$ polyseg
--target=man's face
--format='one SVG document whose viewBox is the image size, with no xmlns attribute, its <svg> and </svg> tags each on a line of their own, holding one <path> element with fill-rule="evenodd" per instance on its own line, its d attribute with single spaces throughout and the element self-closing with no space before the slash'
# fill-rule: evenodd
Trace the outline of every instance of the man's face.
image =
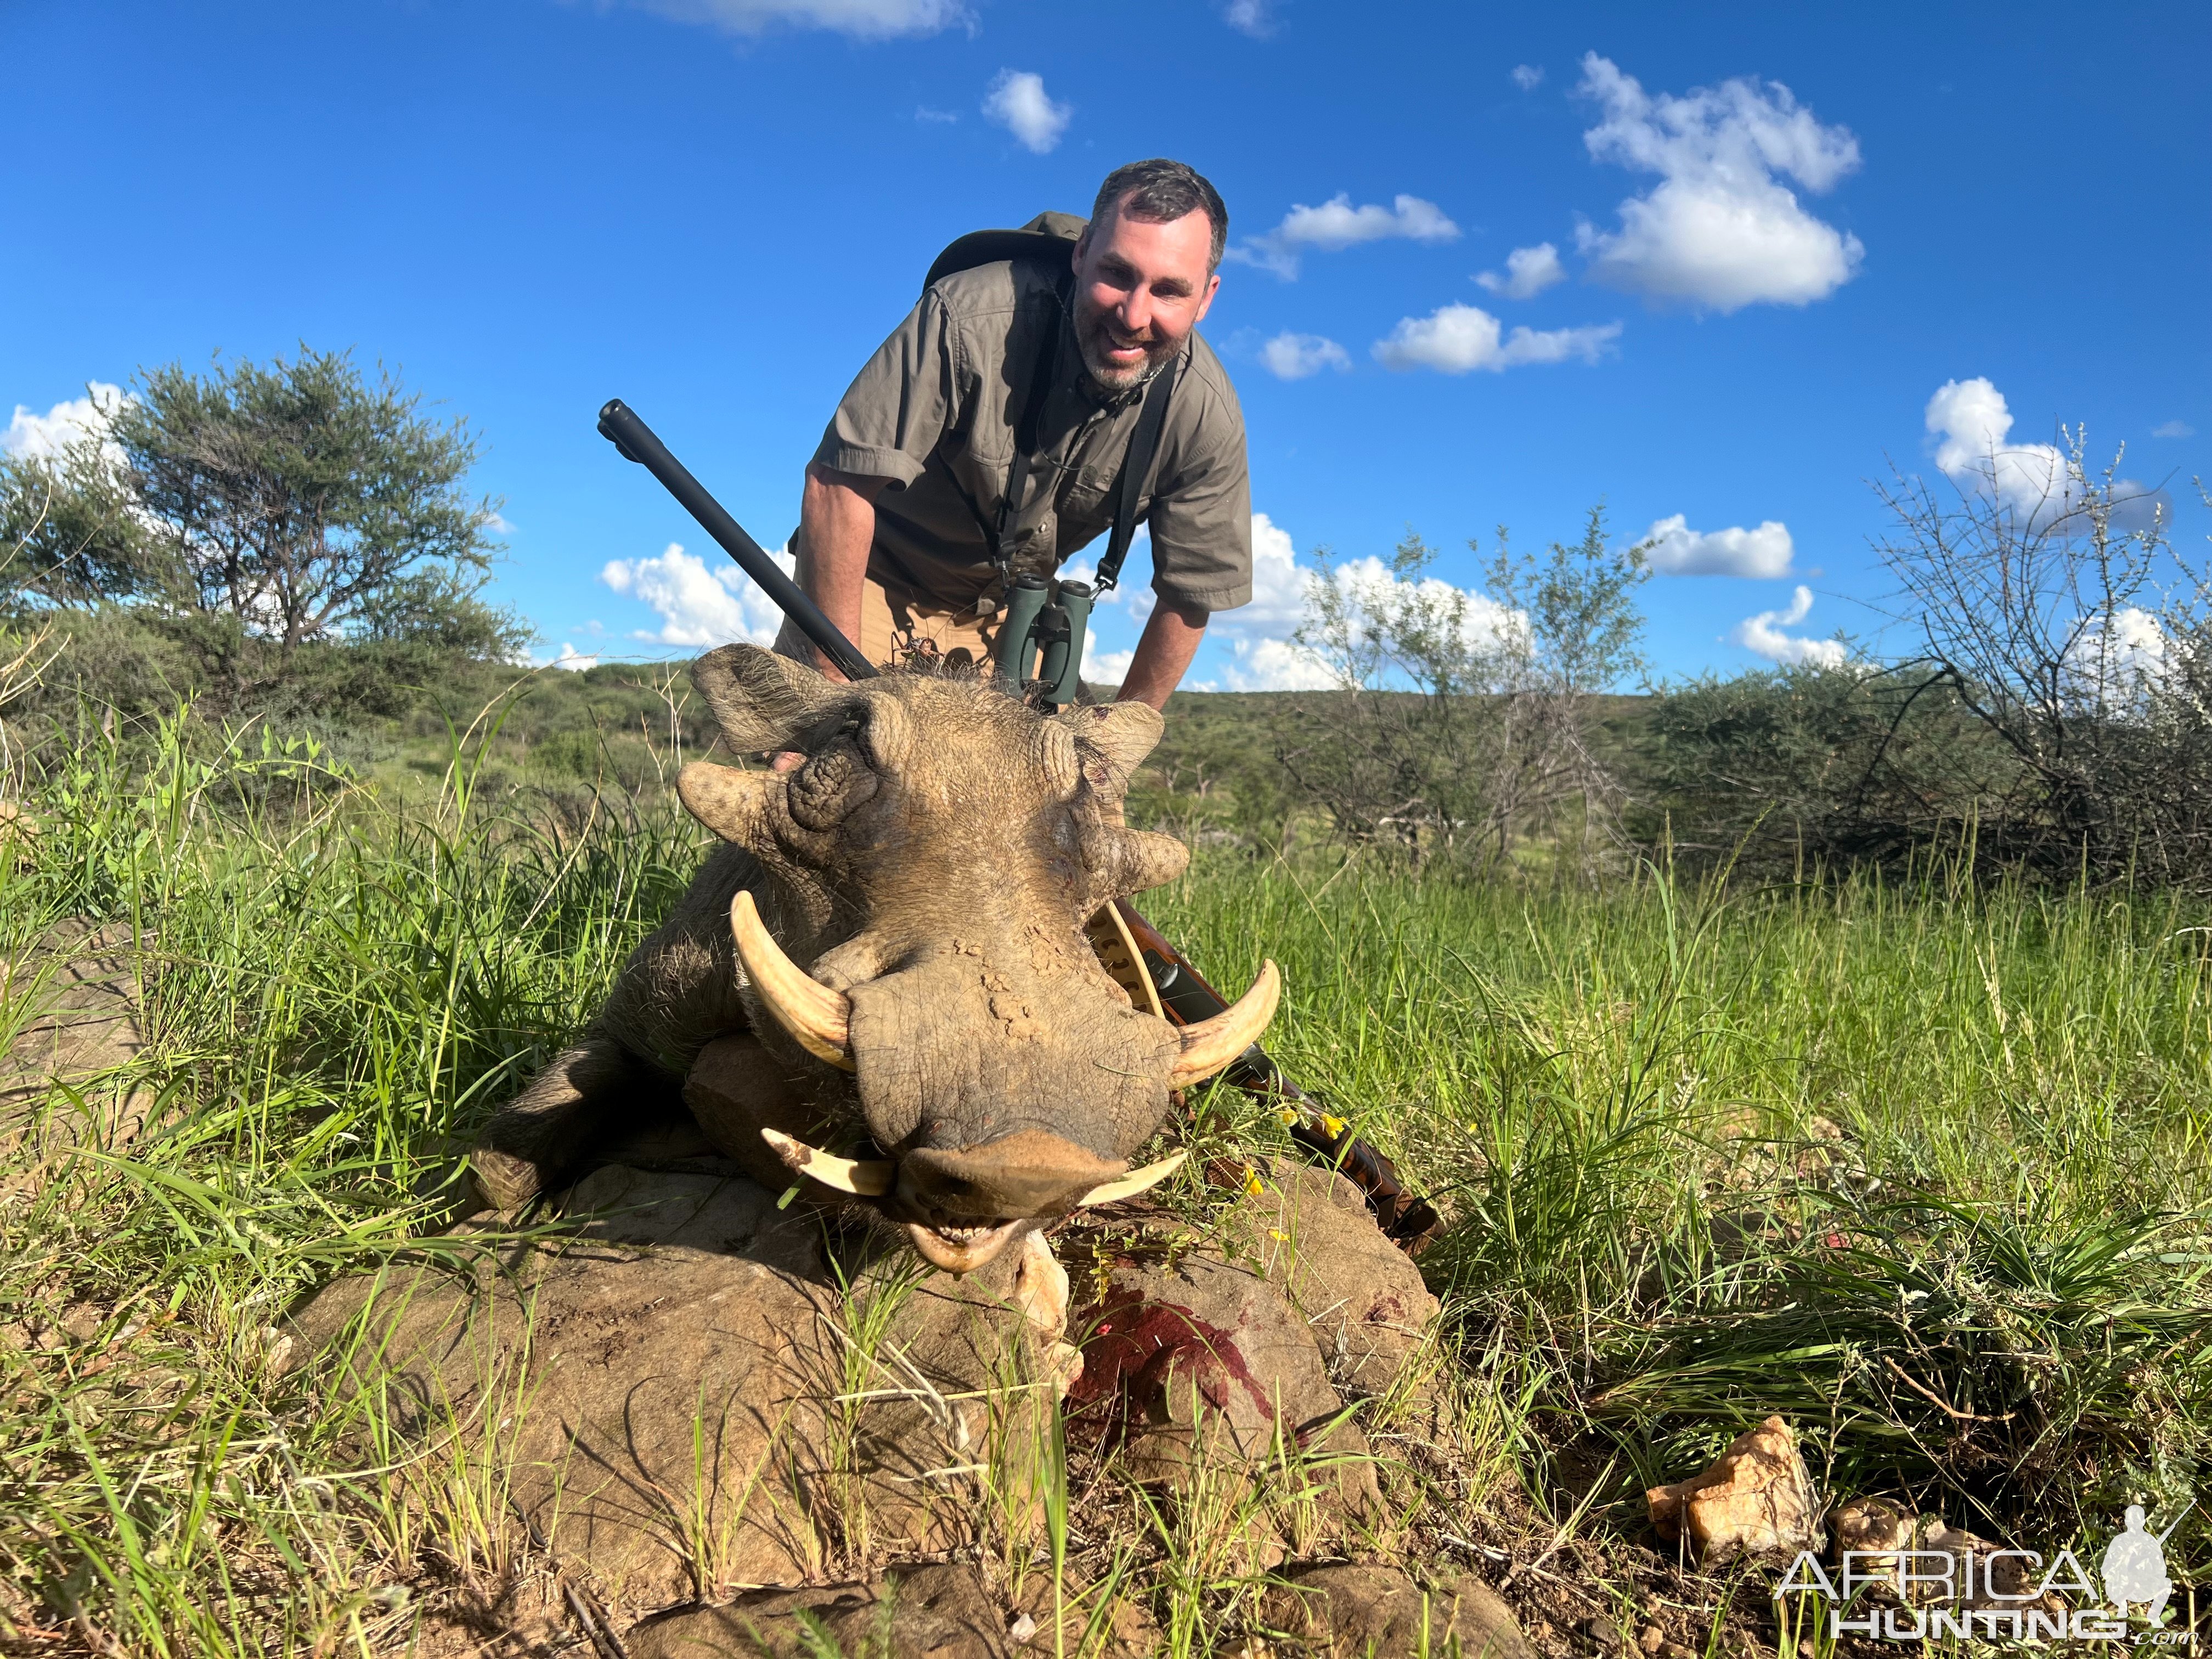
<svg viewBox="0 0 2212 1659">
<path fill-rule="evenodd" d="M 1207 270 L 1212 228 L 1205 214 L 1195 210 L 1171 222 L 1148 222 L 1127 216 L 1116 208 L 1100 223 L 1093 223 L 1074 251 L 1076 337 L 1085 366 L 1100 385 L 1116 391 L 1133 386 L 1170 357 L 1206 313 L 1220 279 Z"/>
</svg>

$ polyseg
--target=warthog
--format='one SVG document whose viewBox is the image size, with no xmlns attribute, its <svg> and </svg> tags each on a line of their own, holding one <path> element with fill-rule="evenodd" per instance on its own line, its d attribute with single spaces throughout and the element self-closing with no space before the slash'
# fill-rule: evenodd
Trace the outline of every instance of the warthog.
<svg viewBox="0 0 2212 1659">
<path fill-rule="evenodd" d="M 1129 1158 L 1159 1129 L 1176 1091 L 1218 1071 L 1259 1036 L 1280 994 L 1273 963 L 1227 1013 L 1180 1030 L 1139 1007 L 1102 966 L 1084 927 L 1109 901 L 1173 879 L 1188 856 L 1174 838 L 1127 828 L 1121 806 L 1131 774 L 1159 738 L 1161 716 L 1136 702 L 1039 713 L 981 677 L 901 672 L 848 686 L 754 646 L 729 646 L 700 660 L 692 676 L 732 751 L 775 754 L 769 771 L 696 763 L 678 786 L 688 810 L 722 839 L 667 922 L 632 955 L 599 1018 L 489 1127 L 471 1166 L 482 1195 L 503 1208 L 526 1200 L 575 1164 L 586 1140 L 645 1087 L 692 1079 L 685 1097 L 709 1138 L 764 1182 L 805 1176 L 822 1201 L 866 1207 L 901 1227 L 927 1261 L 958 1273 L 978 1268 L 1039 1222 L 1141 1190 L 1171 1171 L 1181 1155 L 1130 1174 Z"/>
</svg>

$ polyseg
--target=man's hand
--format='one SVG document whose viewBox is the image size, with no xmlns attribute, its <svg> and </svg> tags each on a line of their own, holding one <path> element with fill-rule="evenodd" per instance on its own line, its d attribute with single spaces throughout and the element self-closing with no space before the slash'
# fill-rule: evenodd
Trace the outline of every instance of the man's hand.
<svg viewBox="0 0 2212 1659">
<path fill-rule="evenodd" d="M 1208 625 L 1208 611 L 1175 606 L 1163 601 L 1155 604 L 1117 696 L 1117 700 L 1143 702 L 1160 710 L 1188 668 Z"/>
<path fill-rule="evenodd" d="M 803 490 L 801 540 L 796 567 L 796 582 L 822 609 L 829 619 L 858 647 L 860 639 L 861 600 L 875 527 L 874 501 L 886 481 L 808 466 Z M 817 650 L 809 647 L 811 663 L 830 678 L 842 681 L 845 677 Z"/>
</svg>

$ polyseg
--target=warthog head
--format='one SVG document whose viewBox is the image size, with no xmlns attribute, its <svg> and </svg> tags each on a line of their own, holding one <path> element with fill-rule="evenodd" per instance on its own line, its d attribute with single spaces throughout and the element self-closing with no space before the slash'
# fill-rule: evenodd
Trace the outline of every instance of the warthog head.
<svg viewBox="0 0 2212 1659">
<path fill-rule="evenodd" d="M 703 823 L 757 859 L 768 878 L 738 892 L 731 915 L 756 1032 L 823 1103 L 823 1139 L 870 1139 L 884 1157 L 856 1162 L 772 1132 L 767 1136 L 788 1166 L 878 1208 L 932 1263 L 960 1273 L 982 1266 L 1033 1222 L 1144 1189 L 1180 1158 L 1130 1174 L 1127 1160 L 1164 1122 L 1171 1093 L 1219 1070 L 1261 1034 L 1279 994 L 1272 963 L 1244 1000 L 1216 1020 L 1180 1030 L 1133 1006 L 1085 940 L 1084 924 L 1110 900 L 1174 878 L 1188 862 L 1179 842 L 1126 826 L 1121 805 L 1131 774 L 1159 738 L 1160 715 L 1139 703 L 1080 707 L 1046 716 L 980 678 L 902 672 L 847 686 L 757 647 L 732 645 L 702 659 L 693 676 L 734 750 L 777 754 L 769 771 L 693 764 L 678 781 L 684 802 Z"/>
</svg>

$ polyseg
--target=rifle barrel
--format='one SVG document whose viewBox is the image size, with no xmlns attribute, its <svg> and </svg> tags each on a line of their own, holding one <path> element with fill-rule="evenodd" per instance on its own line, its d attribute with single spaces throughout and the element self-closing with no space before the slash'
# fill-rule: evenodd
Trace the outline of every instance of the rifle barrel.
<svg viewBox="0 0 2212 1659">
<path fill-rule="evenodd" d="M 677 459 L 647 424 L 619 398 L 608 400 L 599 413 L 598 428 L 625 458 L 644 465 L 849 681 L 873 678 L 878 672 L 836 626 Z"/>
</svg>

